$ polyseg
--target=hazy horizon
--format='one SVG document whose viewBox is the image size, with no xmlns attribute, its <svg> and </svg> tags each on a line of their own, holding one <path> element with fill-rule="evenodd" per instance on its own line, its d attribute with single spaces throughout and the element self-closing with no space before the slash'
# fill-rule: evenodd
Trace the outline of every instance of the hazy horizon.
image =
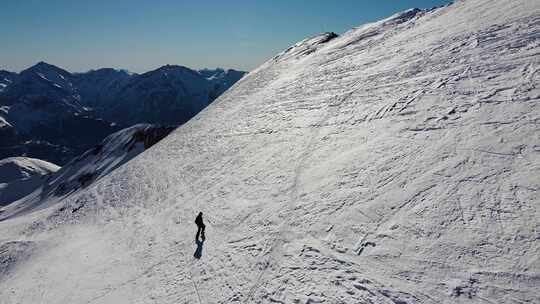
<svg viewBox="0 0 540 304">
<path fill-rule="evenodd" d="M 284 0 L 270 2 L 240 0 L 233 3 L 216 1 L 197 3 L 190 1 L 163 0 L 150 3 L 139 1 L 120 1 L 109 3 L 105 1 L 73 2 L 65 0 L 44 1 L 33 0 L 21 2 L 7 2 L 0 13 L 0 18 L 3 22 L 0 31 L 3 46 L 0 50 L 0 69 L 19 72 L 41 61 L 58 66 L 71 72 L 85 72 L 89 70 L 108 67 L 142 73 L 155 69 L 166 64 L 176 64 L 194 69 L 211 68 L 220 68 L 250 71 L 277 53 L 298 41 L 322 32 L 342 33 L 356 26 L 381 19 L 394 13 L 413 7 L 426 8 L 448 4 L 450 0 L 420 0 L 380 1 L 376 4 L 348 0 L 335 4 L 320 0 L 314 1 L 303 0 L 290 3 Z"/>
<path fill-rule="evenodd" d="M 142 74 L 158 69 L 167 65 L 178 66 L 183 66 L 197 71 L 204 70 L 214 70 L 218 69 L 229 70 L 234 70 L 242 72 L 247 72 L 247 71 L 235 69 L 236 68 L 224 68 L 219 66 L 211 67 L 194 68 L 186 66 L 180 63 L 165 63 L 152 69 L 139 72 L 135 72 L 128 69 L 123 68 L 119 67 L 112 67 L 104 66 L 92 68 L 86 70 L 80 71 L 73 71 L 65 67 L 46 61 L 42 60 L 31 64 L 25 67 L 18 71 L 8 70 L 9 69 L 0 68 L 0 71 L 4 70 L 10 72 L 14 72 L 18 73 L 39 64 L 43 62 L 44 63 L 52 65 L 67 71 L 71 73 L 84 73 L 96 70 L 107 68 L 112 68 L 116 70 L 123 71 L 128 72 L 126 73 Z"/>
</svg>

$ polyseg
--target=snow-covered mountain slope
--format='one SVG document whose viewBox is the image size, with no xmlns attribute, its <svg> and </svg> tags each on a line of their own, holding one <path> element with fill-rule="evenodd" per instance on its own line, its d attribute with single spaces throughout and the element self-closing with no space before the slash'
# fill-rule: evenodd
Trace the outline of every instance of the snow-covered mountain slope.
<svg viewBox="0 0 540 304">
<path fill-rule="evenodd" d="M 64 165 L 60 170 L 56 169 L 54 174 L 49 175 L 47 179 L 36 185 L 33 190 L 39 189 L 26 197 L 19 196 L 20 200 L 0 210 L 0 220 L 55 204 L 64 197 L 89 186 L 153 145 L 170 133 L 175 127 L 166 127 L 148 124 L 138 124 L 112 134 L 103 140 L 100 144 Z"/>
<path fill-rule="evenodd" d="M 60 167 L 54 164 L 38 159 L 23 157 L 13 157 L 1 160 L 0 161 L 0 206 L 5 206 L 31 193 L 42 184 L 48 175 L 58 171 Z"/>
<path fill-rule="evenodd" d="M 17 179 L 22 179 L 30 177 L 36 175 L 46 175 L 57 171 L 60 168 L 56 165 L 42 160 L 32 158 L 22 157 L 13 157 L 0 160 L 0 183 L 10 182 Z"/>
<path fill-rule="evenodd" d="M 45 209 L 0 222 L 0 235 L 3 261 L 0 297 L 7 303 L 51 302 L 58 303 L 540 303 L 540 248 L 539 235 L 540 117 L 539 60 L 540 2 L 525 0 L 468 0 L 430 11 L 411 10 L 377 23 L 365 25 L 328 40 L 329 33 L 304 41 L 249 74 L 198 115 L 158 143 L 91 186 Z M 194 216 L 203 210 L 207 228 L 207 241 L 196 245 Z"/>
</svg>

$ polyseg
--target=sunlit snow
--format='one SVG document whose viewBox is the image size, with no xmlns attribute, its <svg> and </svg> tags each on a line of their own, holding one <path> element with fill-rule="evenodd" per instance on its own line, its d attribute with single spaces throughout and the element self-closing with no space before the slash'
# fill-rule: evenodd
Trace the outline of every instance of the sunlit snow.
<svg viewBox="0 0 540 304">
<path fill-rule="evenodd" d="M 252 71 L 198 115 L 152 147 L 87 188 L 71 194 L 61 201 L 45 198 L 46 207 L 0 222 L 0 298 L 3 303 L 226 303 L 540 303 L 540 265 L 540 197 L 540 117 L 539 58 L 540 2 L 527 0 L 465 0 L 435 10 L 410 10 L 381 21 L 356 28 L 338 37 L 329 33 L 303 40 Z M 195 215 L 204 211 L 207 240 L 201 245 L 195 244 Z"/>
</svg>

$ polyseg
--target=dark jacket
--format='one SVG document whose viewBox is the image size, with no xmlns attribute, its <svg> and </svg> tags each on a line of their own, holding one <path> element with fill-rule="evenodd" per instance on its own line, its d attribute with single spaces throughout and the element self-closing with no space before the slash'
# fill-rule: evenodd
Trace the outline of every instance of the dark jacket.
<svg viewBox="0 0 540 304">
<path fill-rule="evenodd" d="M 198 226 L 204 226 L 203 219 L 202 220 L 202 215 L 200 214 L 196 217 L 195 222 L 197 225 Z"/>
</svg>

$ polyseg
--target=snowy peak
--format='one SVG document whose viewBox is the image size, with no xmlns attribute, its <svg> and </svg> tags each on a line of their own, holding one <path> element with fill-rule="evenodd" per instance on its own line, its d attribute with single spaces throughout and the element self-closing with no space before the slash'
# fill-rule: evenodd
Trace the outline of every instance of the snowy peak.
<svg viewBox="0 0 540 304">
<path fill-rule="evenodd" d="M 25 78 L 29 78 L 33 80 L 42 80 L 49 83 L 51 85 L 60 89 L 63 89 L 71 93 L 75 93 L 74 88 L 72 82 L 72 76 L 69 72 L 58 67 L 44 62 L 40 62 L 35 65 L 25 70 L 20 73 L 21 77 Z"/>
<path fill-rule="evenodd" d="M 41 185 L 47 176 L 59 170 L 60 167 L 48 162 L 37 159 L 24 157 L 13 157 L 1 160 L 0 161 L 0 206 L 5 206 L 31 193 Z"/>
<path fill-rule="evenodd" d="M 39 72 L 47 74 L 51 73 L 55 73 L 62 74 L 66 76 L 70 74 L 69 72 L 54 65 L 41 61 L 34 65 L 22 71 L 21 70 L 21 74 L 27 72 Z"/>
<path fill-rule="evenodd" d="M 4 159 L 0 160 L 0 183 L 8 183 L 18 179 L 23 179 L 31 177 L 37 175 L 46 175 L 57 171 L 60 167 L 48 162 L 41 160 L 33 158 L 23 157 L 11 157 Z"/>
<path fill-rule="evenodd" d="M 314 53 L 318 49 L 323 45 L 328 42 L 338 37 L 336 33 L 331 32 L 327 32 L 322 34 L 309 38 L 303 40 L 290 47 L 274 57 L 272 61 L 279 61 L 288 59 L 296 57 L 300 57 Z"/>
<path fill-rule="evenodd" d="M 418 8 L 412 8 L 401 12 L 399 12 L 387 18 L 380 21 L 378 22 L 384 25 L 396 25 L 410 20 L 424 13 L 425 11 Z"/>
<path fill-rule="evenodd" d="M 37 104 L 50 104 L 45 106 L 64 108 L 68 112 L 73 113 L 84 112 L 83 106 L 80 103 L 80 97 L 76 88 L 74 87 L 72 77 L 70 73 L 58 67 L 42 62 L 41 62 L 23 71 L 18 75 L 17 80 L 8 86 L 1 96 L 2 103 L 10 105 L 22 102 L 27 102 Z"/>
</svg>

